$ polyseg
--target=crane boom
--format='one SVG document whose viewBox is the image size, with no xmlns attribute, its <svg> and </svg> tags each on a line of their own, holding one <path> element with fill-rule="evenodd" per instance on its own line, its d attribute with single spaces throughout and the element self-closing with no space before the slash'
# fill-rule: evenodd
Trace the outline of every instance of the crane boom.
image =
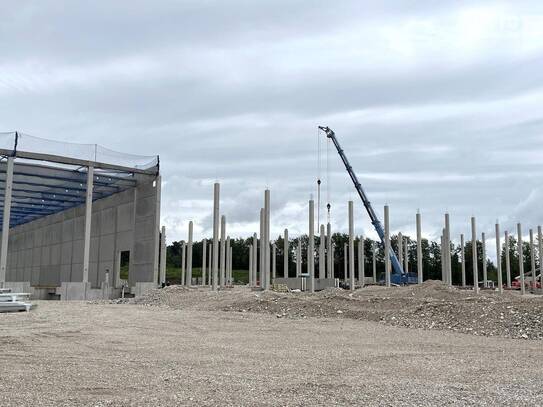
<svg viewBox="0 0 543 407">
<path fill-rule="evenodd" d="M 337 139 L 333 130 L 328 127 L 322 126 L 317 126 L 320 130 L 324 131 L 327 137 L 332 140 L 337 151 L 344 164 L 347 171 L 367 211 L 371 221 L 383 245 L 385 245 L 385 236 L 383 228 L 366 194 L 346 156 Z M 395 274 L 400 275 L 402 281 L 405 273 L 393 250 L 390 250 L 389 253 L 392 266 Z"/>
</svg>

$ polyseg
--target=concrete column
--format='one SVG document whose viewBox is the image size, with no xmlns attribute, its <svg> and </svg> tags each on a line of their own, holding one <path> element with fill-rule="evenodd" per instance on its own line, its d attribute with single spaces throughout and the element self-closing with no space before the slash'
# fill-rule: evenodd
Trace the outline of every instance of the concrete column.
<svg viewBox="0 0 543 407">
<path fill-rule="evenodd" d="M 186 263 L 187 265 L 186 256 L 186 243 L 184 242 L 182 243 L 181 252 L 181 285 L 186 285 Z"/>
<path fill-rule="evenodd" d="M 264 277 L 265 269 L 265 263 L 264 258 L 265 260 L 264 233 L 264 225 L 265 219 L 264 208 L 261 208 L 260 213 L 260 246 L 259 269 L 259 284 L 261 288 L 265 287 Z"/>
<path fill-rule="evenodd" d="M 404 239 L 404 251 L 403 249 L 404 257 L 404 270 L 406 274 L 409 272 L 409 260 L 408 256 L 409 256 L 408 250 L 408 246 L 409 238 L 406 236 Z"/>
<path fill-rule="evenodd" d="M 422 243 L 421 220 L 421 216 L 420 212 L 417 212 L 416 216 L 417 250 L 417 265 L 418 281 L 419 285 L 423 283 L 423 270 L 422 247 Z"/>
<path fill-rule="evenodd" d="M 253 282 L 253 286 L 256 287 L 258 286 L 257 281 L 258 283 L 258 238 L 257 233 L 254 233 L 253 238 L 253 243 L 252 247 L 253 251 L 253 267 L 252 265 L 253 276 L 252 280 Z"/>
<path fill-rule="evenodd" d="M 497 222 L 495 226 L 496 236 L 496 245 L 497 273 L 497 277 L 498 289 L 500 293 L 503 293 L 502 271 L 501 260 L 501 252 L 500 231 L 500 227 L 498 223 Z"/>
<path fill-rule="evenodd" d="M 543 236 L 542 227 L 538 225 L 538 245 L 539 255 L 540 275 L 540 279 L 541 289 L 543 293 Z"/>
<path fill-rule="evenodd" d="M 271 212 L 270 205 L 270 190 L 266 189 L 265 191 L 264 214 L 265 212 L 265 256 L 265 284 L 266 284 L 265 288 L 268 289 L 270 288 L 271 273 L 270 272 L 270 210 Z"/>
<path fill-rule="evenodd" d="M 274 242 L 272 245 L 272 281 L 276 279 L 276 245 Z"/>
<path fill-rule="evenodd" d="M 326 268 L 325 261 L 326 263 L 325 254 L 325 230 L 324 225 L 320 225 L 320 233 L 319 254 L 319 273 L 318 278 L 325 278 L 325 272 Z"/>
<path fill-rule="evenodd" d="M 447 212 L 445 215 L 445 254 L 446 258 L 445 260 L 447 280 L 448 285 L 452 287 L 452 273 L 451 250 L 451 244 L 450 221 L 450 217 Z"/>
<path fill-rule="evenodd" d="M 160 255 L 160 283 L 161 285 L 166 283 L 166 230 L 165 226 L 162 226 L 161 230 L 161 234 Z"/>
<path fill-rule="evenodd" d="M 193 223 L 191 220 L 189 223 L 188 239 L 187 256 L 187 264 L 186 281 L 186 285 L 191 287 L 192 283 L 192 274 L 193 252 Z"/>
<path fill-rule="evenodd" d="M 289 264 L 289 244 L 288 229 L 284 229 L 284 246 L 283 250 L 284 254 L 283 276 L 284 278 L 288 278 Z"/>
<path fill-rule="evenodd" d="M 209 243 L 208 252 L 208 263 L 209 267 L 208 278 L 208 285 L 211 286 L 212 286 L 212 264 L 213 248 L 213 244 L 211 243 Z"/>
<path fill-rule="evenodd" d="M 215 182 L 214 187 L 214 199 L 213 222 L 213 263 L 212 290 L 216 291 L 218 287 L 218 271 L 219 249 L 219 210 L 220 188 L 220 184 Z"/>
<path fill-rule="evenodd" d="M 296 277 L 299 278 L 302 271 L 301 272 L 302 259 L 301 240 L 301 238 L 298 238 L 297 250 L 296 261 Z"/>
<path fill-rule="evenodd" d="M 226 243 L 225 254 L 226 258 L 225 273 L 225 285 L 230 285 L 230 271 L 229 267 L 230 263 L 230 243 L 230 238 L 228 235 L 226 238 Z"/>
<path fill-rule="evenodd" d="M 376 257 L 376 248 L 375 241 L 372 241 L 372 269 L 373 281 L 375 285 L 377 282 L 377 276 Z"/>
<path fill-rule="evenodd" d="M 4 196 L 3 216 L 2 231 L 2 236 L 0 254 L 0 288 L 2 288 L 6 281 L 7 259 L 9 239 L 10 222 L 12 195 L 14 161 L 14 157 L 7 157 L 7 163 Z M 87 257 L 87 269 L 86 280 L 84 275 L 84 282 L 88 281 L 88 254 Z M 91 203 L 92 201 L 92 186 L 91 188 Z M 90 227 L 89 229 L 89 241 L 90 239 Z M 91 181 L 92 183 L 92 176 Z"/>
<path fill-rule="evenodd" d="M 466 272 L 465 251 L 465 245 L 464 234 L 460 234 L 461 248 L 461 259 L 462 287 L 466 287 Z"/>
<path fill-rule="evenodd" d="M 309 283 L 309 291 L 314 294 L 315 288 L 314 279 L 315 275 L 314 270 L 314 201 L 310 199 L 309 204 L 309 232 L 308 255 L 308 261 Z"/>
<path fill-rule="evenodd" d="M 518 242 L 519 264 L 519 271 L 521 290 L 521 294 L 525 295 L 524 267 L 523 260 L 523 247 L 522 232 L 522 228 L 521 223 L 517 223 Z"/>
<path fill-rule="evenodd" d="M 483 271 L 483 287 L 487 288 L 488 284 L 487 266 L 486 245 L 486 237 L 485 233 L 482 233 L 482 245 Z"/>
<path fill-rule="evenodd" d="M 252 270 L 253 264 L 253 246 L 251 245 L 249 245 L 249 259 L 248 270 L 249 268 L 248 283 L 249 287 L 252 287 L 253 285 L 253 268 Z"/>
<path fill-rule="evenodd" d="M 92 213 L 93 182 L 94 167 L 89 165 L 87 175 L 86 197 L 85 212 L 85 218 L 84 241 L 83 264 L 83 282 L 85 283 L 89 282 L 89 270 L 90 248 L 91 235 Z M 8 229 L 9 227 L 9 221 L 8 223 Z M 154 277 L 156 279 L 156 273 Z M 156 283 L 156 280 L 153 282 Z"/>
<path fill-rule="evenodd" d="M 364 240 L 364 236 L 360 236 L 359 238 L 358 249 L 358 268 L 359 282 L 361 287 L 364 287 L 365 279 L 365 259 Z"/>
<path fill-rule="evenodd" d="M 348 243 L 344 243 L 344 283 L 347 284 L 348 280 Z"/>
<path fill-rule="evenodd" d="M 203 239 L 202 246 L 202 271 L 201 284 L 202 286 L 206 284 L 206 258 L 207 240 L 205 239 Z"/>
<path fill-rule="evenodd" d="M 442 234 L 440 237 L 440 251 L 441 271 L 442 281 L 445 285 L 447 282 L 447 278 L 445 260 L 445 252 L 444 254 L 445 249 L 444 234 L 445 230 L 443 228 L 442 230 Z"/>
<path fill-rule="evenodd" d="M 335 250 L 336 248 L 334 243 L 332 243 L 331 248 L 332 253 L 331 270 L 331 278 L 334 278 L 335 280 Z"/>
<path fill-rule="evenodd" d="M 355 290 L 355 273 L 354 250 L 354 206 L 353 201 L 349 201 L 348 205 L 349 221 L 349 268 L 350 286 L 350 290 L 353 291 Z"/>
<path fill-rule="evenodd" d="M 506 277 L 506 285 L 509 290 L 511 287 L 511 276 L 510 257 L 509 236 L 509 232 L 505 230 L 505 255 Z"/>
<path fill-rule="evenodd" d="M 219 284 L 222 289 L 225 285 L 225 277 L 226 255 L 226 219 L 224 215 L 222 215 L 221 218 L 220 244 L 220 280 Z"/>
<path fill-rule="evenodd" d="M 398 246 L 397 252 L 398 250 L 398 260 L 401 265 L 403 261 L 403 246 L 404 248 L 403 241 L 403 235 L 400 231 L 398 234 L 397 244 Z"/>
<path fill-rule="evenodd" d="M 328 221 L 327 226 L 327 234 L 326 255 L 327 259 L 326 276 L 328 278 L 333 278 L 332 271 L 333 258 L 332 253 L 332 242 L 331 229 L 331 225 Z"/>
<path fill-rule="evenodd" d="M 234 280 L 233 277 L 233 269 L 232 267 L 233 263 L 233 259 L 232 255 L 233 253 L 233 249 L 234 248 L 230 247 L 229 252 L 229 261 L 228 265 L 229 271 L 229 277 L 228 279 L 229 285 L 233 285 Z"/>
<path fill-rule="evenodd" d="M 535 290 L 537 280 L 536 276 L 535 253 L 534 236 L 533 229 L 529 229 L 530 247 L 531 273 L 532 271 L 532 290 Z"/>
<path fill-rule="evenodd" d="M 384 210 L 385 239 L 384 249 L 385 265 L 385 281 L 386 287 L 391 287 L 391 280 L 390 269 L 391 265 L 390 254 L 390 234 L 389 213 L 389 209 L 388 205 L 385 205 Z"/>
<path fill-rule="evenodd" d="M 472 238 L 472 252 L 473 274 L 473 280 L 474 292 L 477 293 L 479 292 L 478 283 L 478 275 L 477 252 L 477 241 L 476 222 L 476 218 L 472 216 L 471 220 Z"/>
</svg>

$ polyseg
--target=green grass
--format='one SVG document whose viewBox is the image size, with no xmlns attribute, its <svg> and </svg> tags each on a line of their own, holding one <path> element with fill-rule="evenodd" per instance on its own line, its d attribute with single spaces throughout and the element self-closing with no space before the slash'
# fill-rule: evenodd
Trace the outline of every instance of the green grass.
<svg viewBox="0 0 543 407">
<path fill-rule="evenodd" d="M 179 284 L 181 277 L 181 268 L 167 267 L 166 272 L 166 279 L 169 283 L 174 284 Z M 248 270 L 232 270 L 235 285 L 236 284 L 248 284 Z M 196 267 L 198 268 L 193 268 L 192 273 L 193 277 L 201 277 L 202 271 L 200 267 Z"/>
</svg>

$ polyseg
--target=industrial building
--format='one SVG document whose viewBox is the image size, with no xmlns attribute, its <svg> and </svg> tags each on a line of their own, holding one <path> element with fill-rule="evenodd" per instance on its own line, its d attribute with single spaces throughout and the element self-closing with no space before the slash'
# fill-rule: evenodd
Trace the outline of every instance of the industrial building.
<svg viewBox="0 0 543 407">
<path fill-rule="evenodd" d="M 18 292 L 30 292 L 35 299 L 83 299 L 116 298 L 123 292 L 139 294 L 159 284 L 161 182 L 158 156 L 140 156 L 116 152 L 97 145 L 86 145 L 47 140 L 16 132 L 0 133 L 0 204 L 2 208 L 0 264 L 0 286 Z"/>
</svg>

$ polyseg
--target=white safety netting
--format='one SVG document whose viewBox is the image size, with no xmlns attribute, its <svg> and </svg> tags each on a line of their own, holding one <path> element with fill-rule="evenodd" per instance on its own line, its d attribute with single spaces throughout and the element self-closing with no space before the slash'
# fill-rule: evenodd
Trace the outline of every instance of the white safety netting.
<svg viewBox="0 0 543 407">
<path fill-rule="evenodd" d="M 158 164 L 158 156 L 144 156 L 124 153 L 111 150 L 96 144 L 82 144 L 51 140 L 28 135 L 29 134 L 11 132 L 7 133 L 0 132 L 0 148 L 4 149 L 59 156 L 82 160 L 122 166 L 131 168 L 144 169 L 152 168 Z"/>
</svg>

